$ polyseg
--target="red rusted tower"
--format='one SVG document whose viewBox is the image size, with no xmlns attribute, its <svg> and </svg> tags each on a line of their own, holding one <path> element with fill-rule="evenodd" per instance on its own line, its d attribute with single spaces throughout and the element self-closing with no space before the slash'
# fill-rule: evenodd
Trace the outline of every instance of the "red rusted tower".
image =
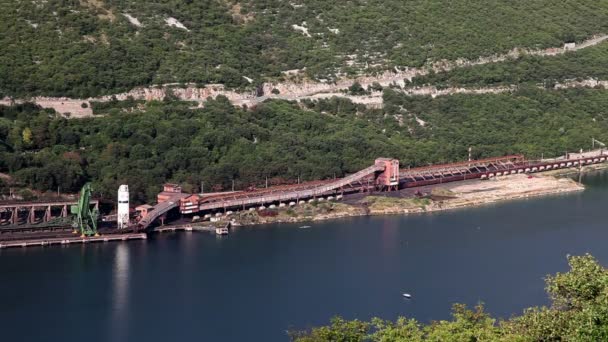
<svg viewBox="0 0 608 342">
<path fill-rule="evenodd" d="M 399 185 L 399 160 L 390 158 L 379 158 L 375 160 L 375 165 L 384 167 L 384 171 L 379 174 L 376 179 L 377 186 L 384 188 L 385 186 L 388 191 L 397 190 Z"/>
</svg>

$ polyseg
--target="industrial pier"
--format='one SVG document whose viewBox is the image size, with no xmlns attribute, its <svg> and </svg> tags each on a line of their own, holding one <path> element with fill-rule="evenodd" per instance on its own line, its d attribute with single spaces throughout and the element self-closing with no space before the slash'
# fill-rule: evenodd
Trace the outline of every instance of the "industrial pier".
<svg viewBox="0 0 608 342">
<path fill-rule="evenodd" d="M 163 225 L 170 211 L 177 212 L 183 216 L 201 216 L 205 219 L 213 220 L 239 210 L 263 210 L 295 206 L 307 202 L 342 199 L 347 194 L 377 191 L 388 191 L 475 179 L 487 179 L 514 174 L 531 174 L 545 171 L 580 167 L 608 162 L 608 154 L 602 149 L 583 153 L 571 153 L 558 158 L 535 160 L 526 160 L 523 155 L 513 155 L 422 167 L 400 169 L 399 160 L 387 158 L 378 158 L 373 165 L 343 178 L 309 182 L 299 184 L 271 187 L 258 190 L 203 194 L 192 194 L 184 193 L 178 184 L 165 184 L 162 192 L 157 195 L 157 205 L 144 205 L 137 208 L 141 218 L 138 222 L 139 229 L 148 229 L 159 222 Z"/>
<path fill-rule="evenodd" d="M 19 247 L 44 246 L 58 245 L 81 244 L 106 242 L 136 240 L 143 240 L 147 239 L 147 235 L 144 233 L 129 233 L 125 234 L 113 234 L 95 237 L 79 237 L 47 238 L 38 238 L 9 241 L 0 241 L 0 249 L 4 248 Z"/>
<path fill-rule="evenodd" d="M 349 194 L 375 192 L 384 192 L 473 179 L 489 179 L 514 174 L 530 174 L 552 170 L 575 168 L 608 162 L 608 153 L 602 149 L 592 151 L 567 154 L 559 158 L 535 160 L 526 160 L 523 155 L 513 155 L 414 168 L 400 168 L 399 159 L 379 158 L 370 166 L 343 178 L 322 180 L 241 191 L 196 194 L 184 193 L 178 184 L 165 184 L 159 194 L 155 205 L 144 204 L 132 209 L 129 204 L 129 190 L 127 185 L 121 185 L 118 191 L 117 213 L 99 220 L 99 202 L 91 198 L 91 188 L 88 184 L 83 187 L 78 201 L 36 202 L 20 202 L 0 203 L 0 248 L 60 245 L 146 239 L 146 233 L 172 231 L 205 231 L 223 235 L 228 232 L 229 225 L 217 228 L 226 222 L 229 215 L 236 211 L 263 211 L 278 208 L 287 208 L 307 203 L 341 199 Z M 165 225 L 166 221 L 178 217 L 182 218 L 179 225 Z M 100 221 L 107 223 L 111 219 L 113 227 L 97 228 Z M 74 235 L 72 229 L 79 234 Z M 208 224 L 202 221 L 218 224 Z"/>
</svg>

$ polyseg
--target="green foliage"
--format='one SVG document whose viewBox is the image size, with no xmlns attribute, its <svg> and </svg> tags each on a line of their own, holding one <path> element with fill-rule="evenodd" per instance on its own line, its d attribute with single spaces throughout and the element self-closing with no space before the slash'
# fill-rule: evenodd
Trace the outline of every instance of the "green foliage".
<svg viewBox="0 0 608 342">
<path fill-rule="evenodd" d="M 394 66 L 418 66 L 443 59 L 474 58 L 510 51 L 513 47 L 541 48 L 561 45 L 566 41 L 580 41 L 595 34 L 608 31 L 608 1 L 600 0 L 584 4 L 577 0 L 502 1 L 498 0 L 410 0 L 327 1 L 321 0 L 296 0 L 292 3 L 275 0 L 180 1 L 174 0 L 147 1 L 143 0 L 99 0 L 75 1 L 49 0 L 45 1 L 10 1 L 3 3 L 0 19 L 0 96 L 29 96 L 41 94 L 55 96 L 87 97 L 124 91 L 137 86 L 175 82 L 203 84 L 220 83 L 236 88 L 251 87 L 244 76 L 254 79 L 254 85 L 267 78 L 282 78 L 282 71 L 306 68 L 306 73 L 313 78 L 335 79 L 338 74 L 355 74 L 362 70 L 371 73 L 390 69 Z M 164 21 L 173 17 L 188 29 L 170 27 Z M 307 26 L 310 37 L 295 29 L 293 25 Z M 131 23 L 125 13 L 141 21 L 141 28 Z"/>
<path fill-rule="evenodd" d="M 100 114 L 112 112 L 113 109 L 116 112 L 127 111 L 132 111 L 138 108 L 138 106 L 143 106 L 146 101 L 137 101 L 130 97 L 123 101 L 119 101 L 114 97 L 109 101 L 102 102 L 96 101 L 91 102 L 91 107 L 94 114 Z"/>
<path fill-rule="evenodd" d="M 0 198 L 3 196 L 8 196 L 10 193 L 10 188 L 8 183 L 7 180 L 4 179 L 0 177 Z"/>
<path fill-rule="evenodd" d="M 473 147 L 473 158 L 523 153 L 530 157 L 553 156 L 590 147 L 590 137 L 608 141 L 608 91 L 594 89 L 546 90 L 523 88 L 515 94 L 481 95 L 457 95 L 445 97 L 409 97 L 388 89 L 384 90 L 384 109 L 368 109 L 343 98 L 303 102 L 304 110 L 297 104 L 284 101 L 268 101 L 250 110 L 234 107 L 224 96 L 208 102 L 203 109 L 193 109 L 190 103 L 178 101 L 111 101 L 105 104 L 92 103 L 93 109 L 104 116 L 82 119 L 66 119 L 28 103 L 0 109 L 0 172 L 10 172 L 25 185 L 40 190 L 76 191 L 87 181 L 93 181 L 94 188 L 102 191 L 101 196 L 112 198 L 118 185 L 128 183 L 135 202 L 152 201 L 163 182 L 174 181 L 196 191 L 204 181 L 206 189 L 221 190 L 230 188 L 234 179 L 237 190 L 264 183 L 267 176 L 271 184 L 329 178 L 355 172 L 370 165 L 375 158 L 383 156 L 398 158 L 403 166 L 418 166 L 466 159 L 468 147 Z"/>
<path fill-rule="evenodd" d="M 608 272 L 590 255 L 584 256 L 569 256 L 568 260 L 571 270 L 566 273 L 560 273 L 547 278 L 547 290 L 553 303 L 550 308 L 535 308 L 527 310 L 521 317 L 515 318 L 506 325 L 507 330 L 514 334 L 520 334 L 527 340 L 555 340 L 578 341 L 608 341 Z"/>
<path fill-rule="evenodd" d="M 382 210 L 398 208 L 398 209 L 409 208 L 416 208 L 423 207 L 431 203 L 428 201 L 423 201 L 418 199 L 404 198 L 393 197 L 377 196 L 367 196 L 359 202 L 367 205 L 369 209 L 382 211 Z"/>
<path fill-rule="evenodd" d="M 518 153 L 522 153 L 531 158 L 562 155 L 568 150 L 590 149 L 590 137 L 597 136 L 608 140 L 608 105 L 608 91 L 592 89 L 546 90 L 523 87 L 514 94 L 456 95 L 433 98 L 427 97 L 411 97 L 388 90 L 384 92 L 385 107 L 383 112 L 391 116 L 399 115 L 403 117 L 403 125 L 395 125 L 395 120 L 376 120 L 390 130 L 399 132 L 403 135 L 409 135 L 417 140 L 402 158 L 402 164 L 423 165 L 440 161 L 450 161 L 456 159 L 465 159 L 469 145 L 473 148 L 473 157 L 477 158 Z M 418 120 L 425 122 L 423 127 Z"/>
<path fill-rule="evenodd" d="M 360 95 L 364 95 L 368 94 L 368 93 L 362 86 L 359 82 L 355 82 L 348 88 L 348 92 L 350 95 L 354 95 L 356 96 Z"/>
<path fill-rule="evenodd" d="M 22 134 L 22 139 L 24 144 L 27 145 L 31 145 L 32 141 L 32 132 L 29 127 L 27 127 L 23 129 Z"/>
<path fill-rule="evenodd" d="M 458 86 L 478 87 L 500 85 L 538 84 L 550 89 L 554 88 L 556 81 L 575 80 L 580 80 L 589 78 L 604 79 L 608 78 L 608 70 L 604 67 L 608 61 L 608 44 L 604 43 L 597 46 L 556 56 L 541 56 L 527 55 L 501 62 L 458 68 L 445 72 L 431 73 L 427 75 L 413 78 L 410 84 L 416 86 L 431 84 L 441 88 L 451 86 L 460 87 Z"/>
<path fill-rule="evenodd" d="M 331 322 L 331 326 L 325 327 L 320 327 L 312 330 L 310 334 L 293 332 L 292 339 L 301 342 L 335 341 L 336 342 L 351 342 L 364 341 L 372 324 L 366 322 L 362 322 L 358 320 L 348 321 L 336 316 Z"/>
<path fill-rule="evenodd" d="M 433 341 L 592 341 L 608 341 L 608 271 L 599 265 L 591 255 L 584 256 L 568 257 L 570 272 L 547 277 L 547 290 L 553 302 L 552 307 L 534 308 L 526 310 L 524 314 L 498 323 L 485 312 L 481 304 L 470 310 L 459 303 L 453 306 L 452 320 L 433 322 L 427 326 L 412 319 L 400 318 L 394 323 L 376 318 L 369 323 L 356 320 L 350 321 L 335 317 L 329 326 L 314 328 L 309 331 L 292 332 L 290 336 L 293 341 L 304 342 L 343 341 L 412 342 Z"/>
<path fill-rule="evenodd" d="M 26 189 L 21 189 L 23 190 L 19 191 L 19 196 L 24 200 L 28 201 L 29 200 L 33 200 L 36 198 L 35 196 L 30 190 Z"/>
<path fill-rule="evenodd" d="M 124 183 L 129 184 L 135 203 L 153 199 L 162 183 L 171 180 L 197 189 L 203 181 L 207 189 L 230 189 L 233 179 L 238 190 L 254 184 L 264 184 L 266 177 L 273 183 L 301 180 L 321 179 L 355 172 L 371 163 L 370 156 L 385 155 L 400 149 L 401 141 L 392 141 L 372 125 L 360 120 L 301 110 L 296 104 L 280 101 L 266 102 L 249 111 L 233 107 L 226 98 L 220 97 L 207 103 L 203 109 L 191 109 L 191 104 L 180 102 L 149 102 L 144 112 L 137 111 L 84 119 L 67 119 L 50 115 L 41 110 L 16 112 L 7 109 L 7 114 L 19 119 L 7 122 L 6 139 L 13 152 L 5 152 L 0 165 L 0 172 L 9 171 L 25 184 L 41 190 L 60 188 L 64 191 L 76 191 L 89 179 L 103 195 L 113 199 L 116 187 Z M 32 143 L 25 145 L 21 134 L 26 126 L 32 131 Z"/>
<path fill-rule="evenodd" d="M 378 82 L 374 82 L 369 86 L 369 90 L 378 91 L 382 91 L 383 89 L 383 88 Z"/>
</svg>

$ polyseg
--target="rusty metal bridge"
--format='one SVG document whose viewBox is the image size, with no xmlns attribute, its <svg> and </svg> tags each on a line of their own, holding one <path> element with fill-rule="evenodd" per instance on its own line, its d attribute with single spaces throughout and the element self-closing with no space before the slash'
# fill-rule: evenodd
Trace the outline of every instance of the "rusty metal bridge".
<svg viewBox="0 0 608 342">
<path fill-rule="evenodd" d="M 485 179 L 512 174 L 523 173 L 532 173 L 565 168 L 575 167 L 606 162 L 608 159 L 608 155 L 600 151 L 599 153 L 595 152 L 575 154 L 570 154 L 560 158 L 536 160 L 527 160 L 521 155 L 513 155 L 496 158 L 490 158 L 442 165 L 438 165 L 400 170 L 400 180 L 401 187 L 405 188 L 473 179 Z"/>
<path fill-rule="evenodd" d="M 504 171 L 513 169 L 525 162 L 524 155 L 509 155 L 509 156 L 490 158 L 461 162 L 400 170 L 400 177 L 404 187 L 414 187 L 476 178 L 480 178 L 482 175 L 492 171 L 496 172 L 504 169 Z"/>
<path fill-rule="evenodd" d="M 51 201 L 29 202 L 17 202 L 0 203 L 0 224 L 9 224 L 14 225 L 22 223 L 23 224 L 35 224 L 48 222 L 56 218 L 64 218 L 68 217 L 70 206 L 78 204 L 76 201 Z M 90 205 L 98 209 L 99 203 L 97 200 L 91 200 Z"/>
</svg>

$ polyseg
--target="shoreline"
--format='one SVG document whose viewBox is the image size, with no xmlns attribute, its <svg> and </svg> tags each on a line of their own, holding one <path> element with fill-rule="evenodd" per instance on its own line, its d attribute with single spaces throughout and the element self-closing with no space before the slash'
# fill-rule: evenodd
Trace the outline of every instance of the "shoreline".
<svg viewBox="0 0 608 342">
<path fill-rule="evenodd" d="M 237 214 L 230 218 L 234 228 L 243 228 L 269 224 L 292 223 L 308 223 L 353 217 L 395 215 L 407 215 L 440 212 L 468 208 L 472 208 L 509 201 L 543 197 L 581 192 L 585 190 L 585 186 L 570 178 L 565 178 L 554 175 L 543 174 L 530 177 L 523 175 L 513 175 L 505 176 L 493 181 L 485 181 L 477 180 L 464 185 L 458 183 L 448 183 L 434 188 L 454 193 L 453 197 L 438 199 L 425 199 L 390 197 L 383 193 L 373 194 L 366 196 L 355 204 L 346 204 L 338 202 L 319 202 L 312 204 L 304 204 L 303 211 L 321 208 L 328 211 L 324 213 L 319 213 L 309 216 L 294 216 L 288 217 L 282 214 L 288 210 L 282 209 L 278 216 L 268 217 L 258 216 L 258 219 L 254 221 L 246 219 Z M 596 168 L 590 168 L 581 172 L 586 173 L 608 168 L 608 166 Z M 368 205 L 369 200 L 379 201 L 384 203 Z M 252 217 L 253 213 L 243 213 L 247 217 Z M 516 186 L 523 182 L 524 186 Z M 571 174 L 574 172 L 568 172 L 564 174 Z"/>
<path fill-rule="evenodd" d="M 347 199 L 346 203 L 339 201 L 320 201 L 299 205 L 295 207 L 268 210 L 263 212 L 253 211 L 236 212 L 213 224 L 201 221 L 182 224 L 162 226 L 150 233 L 162 234 L 164 232 L 188 231 L 195 232 L 214 232 L 212 226 L 230 223 L 233 229 L 250 228 L 261 225 L 288 223 L 309 223 L 354 217 L 422 214 L 480 207 L 497 203 L 581 192 L 585 190 L 585 186 L 571 178 L 572 175 L 590 173 L 608 169 L 608 164 L 601 164 L 575 169 L 549 171 L 533 175 L 517 174 L 498 177 L 491 180 L 472 180 L 440 184 L 420 189 L 428 192 L 422 197 L 416 197 L 410 189 L 391 192 L 370 193 Z M 48 246 L 62 241 L 51 243 L 47 240 L 30 243 L 26 240 L 15 243 L 1 243 L 0 247 Z M 97 240 L 107 242 L 107 236 L 102 236 Z M 126 240 L 121 238 L 111 240 Z M 84 239 L 82 243 L 90 241 Z"/>
</svg>

